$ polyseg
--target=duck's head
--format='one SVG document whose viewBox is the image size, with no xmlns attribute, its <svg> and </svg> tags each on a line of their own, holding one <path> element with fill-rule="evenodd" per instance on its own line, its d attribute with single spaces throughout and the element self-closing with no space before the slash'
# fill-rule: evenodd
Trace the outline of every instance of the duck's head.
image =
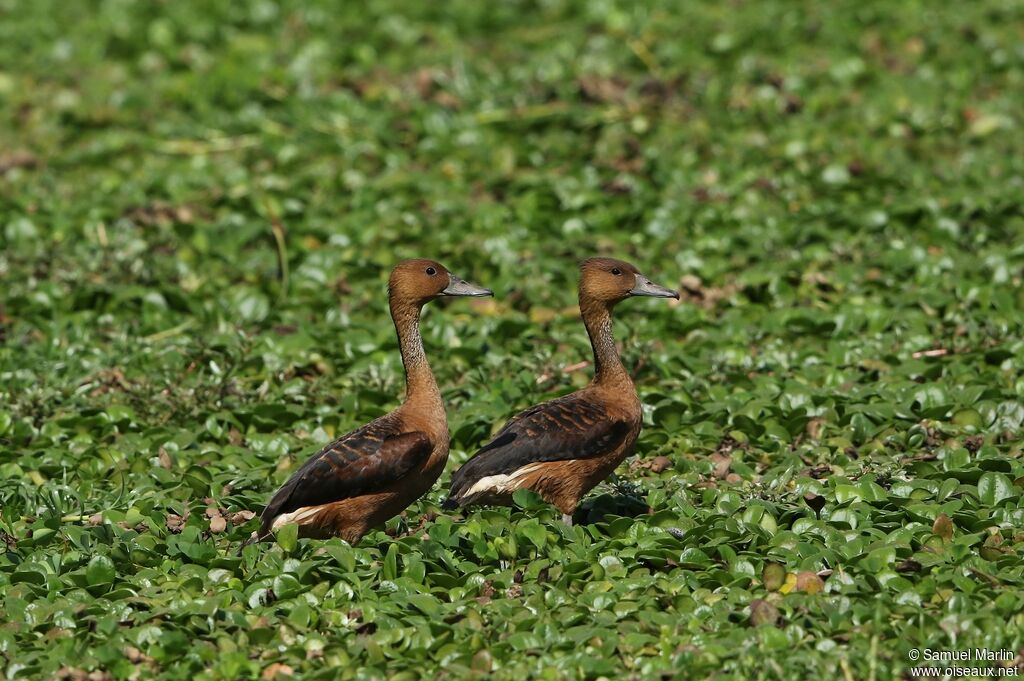
<svg viewBox="0 0 1024 681">
<path fill-rule="evenodd" d="M 492 291 L 467 282 L 454 275 L 438 262 L 427 259 L 412 259 L 403 261 L 396 265 L 392 271 L 389 280 L 389 298 L 420 305 L 441 296 L 493 296 Z"/>
<path fill-rule="evenodd" d="M 580 299 L 612 305 L 631 296 L 643 296 L 679 299 L 679 293 L 674 290 L 654 284 L 633 265 L 627 262 L 610 258 L 596 257 L 581 262 Z"/>
</svg>

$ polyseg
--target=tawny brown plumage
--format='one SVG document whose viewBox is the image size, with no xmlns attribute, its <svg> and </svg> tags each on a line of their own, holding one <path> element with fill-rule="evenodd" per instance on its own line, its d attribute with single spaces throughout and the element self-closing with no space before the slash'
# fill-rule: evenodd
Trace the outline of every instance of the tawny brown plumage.
<svg viewBox="0 0 1024 681">
<path fill-rule="evenodd" d="M 395 267 L 389 279 L 389 305 L 399 341 L 407 385 L 405 401 L 397 409 L 335 440 L 313 456 L 279 489 L 261 515 L 261 527 L 252 540 L 266 538 L 274 530 L 287 523 L 298 523 L 302 537 L 340 536 L 353 544 L 367 532 L 400 512 L 427 491 L 443 471 L 449 450 L 449 436 L 445 411 L 438 386 L 424 354 L 419 328 L 420 310 L 426 302 L 445 295 L 466 296 L 491 295 L 491 291 L 468 284 L 449 273 L 442 265 L 430 260 L 408 260 Z"/>
<path fill-rule="evenodd" d="M 445 503 L 446 508 L 476 504 L 508 504 L 517 489 L 531 489 L 562 511 L 567 523 L 582 497 L 609 474 L 633 451 L 641 426 L 641 404 L 632 380 L 621 363 L 612 334 L 611 311 L 617 303 L 630 296 L 679 297 L 676 292 L 653 284 L 630 263 L 606 258 L 593 258 L 582 262 L 579 296 L 580 311 L 594 351 L 595 375 L 591 383 L 579 391 L 530 408 L 513 417 L 490 441 L 453 475 L 449 496 Z"/>
</svg>

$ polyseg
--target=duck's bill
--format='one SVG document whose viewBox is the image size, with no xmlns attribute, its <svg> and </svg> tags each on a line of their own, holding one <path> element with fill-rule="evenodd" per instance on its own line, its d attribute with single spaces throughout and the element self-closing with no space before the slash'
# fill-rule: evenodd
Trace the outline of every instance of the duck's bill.
<svg viewBox="0 0 1024 681">
<path fill-rule="evenodd" d="M 630 294 L 634 296 L 644 296 L 662 298 L 669 298 L 680 299 L 679 293 L 675 290 L 660 286 L 655 284 L 642 275 L 637 273 L 636 278 L 636 283 Z"/>
<path fill-rule="evenodd" d="M 450 275 L 450 280 L 449 284 L 445 289 L 441 291 L 441 295 L 448 296 L 463 296 L 476 297 L 493 296 L 493 290 L 480 287 L 460 279 L 454 275 Z"/>
</svg>

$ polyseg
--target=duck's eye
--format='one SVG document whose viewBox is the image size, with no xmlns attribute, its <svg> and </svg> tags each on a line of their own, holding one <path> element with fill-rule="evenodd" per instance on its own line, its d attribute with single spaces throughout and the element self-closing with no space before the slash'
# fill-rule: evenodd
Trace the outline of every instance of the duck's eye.
<svg viewBox="0 0 1024 681">
<path fill-rule="evenodd" d="M 428 267 L 427 269 L 426 267 L 426 273 L 431 276 L 434 276 L 436 273 L 436 269 L 432 267 Z"/>
<path fill-rule="evenodd" d="M 613 268 L 611 271 L 613 275 L 620 276 L 622 273 L 620 269 L 618 268 Z"/>
</svg>

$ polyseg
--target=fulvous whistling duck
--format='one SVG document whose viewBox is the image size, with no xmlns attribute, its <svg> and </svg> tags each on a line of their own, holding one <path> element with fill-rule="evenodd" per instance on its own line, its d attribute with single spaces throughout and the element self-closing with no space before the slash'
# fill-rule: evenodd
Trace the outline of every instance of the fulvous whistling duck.
<svg viewBox="0 0 1024 681">
<path fill-rule="evenodd" d="M 401 512 L 430 488 L 445 468 L 449 449 L 449 432 L 442 397 L 424 352 L 419 327 L 421 307 L 429 301 L 442 296 L 491 296 L 494 292 L 463 281 L 433 260 L 417 259 L 401 262 L 393 269 L 389 281 L 389 307 L 397 333 L 406 379 L 406 399 L 397 409 L 333 441 L 306 461 L 275 494 L 262 514 L 260 530 L 249 541 L 266 538 L 284 524 L 298 523 L 301 537 L 338 536 L 353 544 L 372 528 Z"/>
<path fill-rule="evenodd" d="M 592 258 L 582 262 L 579 295 L 580 311 L 593 348 L 596 371 L 592 382 L 583 389 L 528 409 L 511 418 L 497 434 L 453 475 L 449 495 L 443 506 L 448 509 L 478 503 L 508 505 L 514 490 L 531 489 L 562 511 L 564 521 L 571 526 L 573 513 L 582 497 L 609 474 L 632 452 L 641 428 L 641 404 L 634 385 L 619 357 L 612 332 L 612 309 L 617 303 L 631 296 L 679 298 L 678 292 L 654 284 L 630 263 L 607 258 Z"/>
</svg>

